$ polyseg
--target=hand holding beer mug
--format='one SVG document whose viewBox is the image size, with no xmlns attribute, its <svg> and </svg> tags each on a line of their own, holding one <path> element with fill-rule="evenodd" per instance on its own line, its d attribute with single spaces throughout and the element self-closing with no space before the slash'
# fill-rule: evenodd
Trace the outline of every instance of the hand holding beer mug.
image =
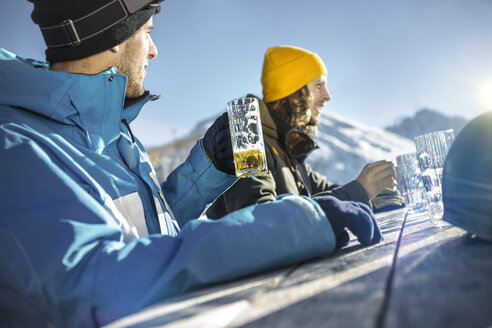
<svg viewBox="0 0 492 328">
<path fill-rule="evenodd" d="M 227 103 L 232 145 L 234 156 L 234 161 L 236 176 L 240 178 L 248 177 L 266 174 L 268 170 L 267 168 L 259 106 L 258 99 L 251 97 L 245 97 L 232 100 Z"/>
</svg>

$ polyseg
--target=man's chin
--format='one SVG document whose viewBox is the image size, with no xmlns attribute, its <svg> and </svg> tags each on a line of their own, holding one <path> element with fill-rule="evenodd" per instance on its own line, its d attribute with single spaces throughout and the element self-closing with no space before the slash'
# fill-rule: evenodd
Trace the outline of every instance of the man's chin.
<svg viewBox="0 0 492 328">
<path fill-rule="evenodd" d="M 317 131 L 317 127 L 320 123 L 320 121 L 319 116 L 315 118 L 313 117 L 312 116 L 309 122 L 306 126 L 306 129 L 311 136 L 315 135 Z"/>
<path fill-rule="evenodd" d="M 320 123 L 320 118 L 319 116 L 315 117 L 311 116 L 311 118 L 308 124 L 308 125 L 312 126 L 316 126 L 315 127 L 319 125 Z"/>
<path fill-rule="evenodd" d="M 132 86 L 128 86 L 125 94 L 125 98 L 130 99 L 141 97 L 145 92 L 143 85 L 139 85 L 138 87 L 136 86 L 130 87 Z"/>
<path fill-rule="evenodd" d="M 317 126 L 313 125 L 307 125 L 305 128 L 306 131 L 309 135 L 314 136 L 317 134 Z"/>
</svg>

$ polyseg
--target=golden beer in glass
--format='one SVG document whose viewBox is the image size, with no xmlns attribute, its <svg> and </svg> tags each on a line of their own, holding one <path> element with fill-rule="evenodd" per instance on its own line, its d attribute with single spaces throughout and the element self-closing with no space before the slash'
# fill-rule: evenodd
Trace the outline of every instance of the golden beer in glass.
<svg viewBox="0 0 492 328">
<path fill-rule="evenodd" d="M 229 101 L 227 105 L 234 158 L 236 176 L 240 178 L 262 175 L 268 172 L 265 153 L 258 99 L 253 97 L 246 97 Z"/>
</svg>

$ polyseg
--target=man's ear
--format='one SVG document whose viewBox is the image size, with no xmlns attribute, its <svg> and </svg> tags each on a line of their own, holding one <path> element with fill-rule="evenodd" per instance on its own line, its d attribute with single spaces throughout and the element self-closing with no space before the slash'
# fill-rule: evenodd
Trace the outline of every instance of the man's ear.
<svg viewBox="0 0 492 328">
<path fill-rule="evenodd" d="M 117 45 L 113 47 L 109 50 L 114 53 L 115 53 L 119 52 L 120 48 L 120 45 Z"/>
</svg>

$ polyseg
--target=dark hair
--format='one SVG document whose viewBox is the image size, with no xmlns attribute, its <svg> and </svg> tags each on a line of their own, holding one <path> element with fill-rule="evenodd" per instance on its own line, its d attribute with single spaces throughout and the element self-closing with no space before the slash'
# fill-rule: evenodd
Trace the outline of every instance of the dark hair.
<svg viewBox="0 0 492 328">
<path fill-rule="evenodd" d="M 300 89 L 288 96 L 272 102 L 267 103 L 267 107 L 272 113 L 290 126 L 299 128 L 311 135 L 316 134 L 317 124 L 311 120 L 311 112 L 308 107 L 307 103 L 310 96 L 310 93 L 306 85 Z"/>
<path fill-rule="evenodd" d="M 307 101 L 309 96 L 309 92 L 307 86 L 303 86 L 303 87 L 295 92 L 288 96 L 272 102 L 266 104 L 270 110 L 277 116 L 291 126 L 303 128 L 308 124 L 310 120 L 311 114 L 307 106 Z"/>
</svg>

